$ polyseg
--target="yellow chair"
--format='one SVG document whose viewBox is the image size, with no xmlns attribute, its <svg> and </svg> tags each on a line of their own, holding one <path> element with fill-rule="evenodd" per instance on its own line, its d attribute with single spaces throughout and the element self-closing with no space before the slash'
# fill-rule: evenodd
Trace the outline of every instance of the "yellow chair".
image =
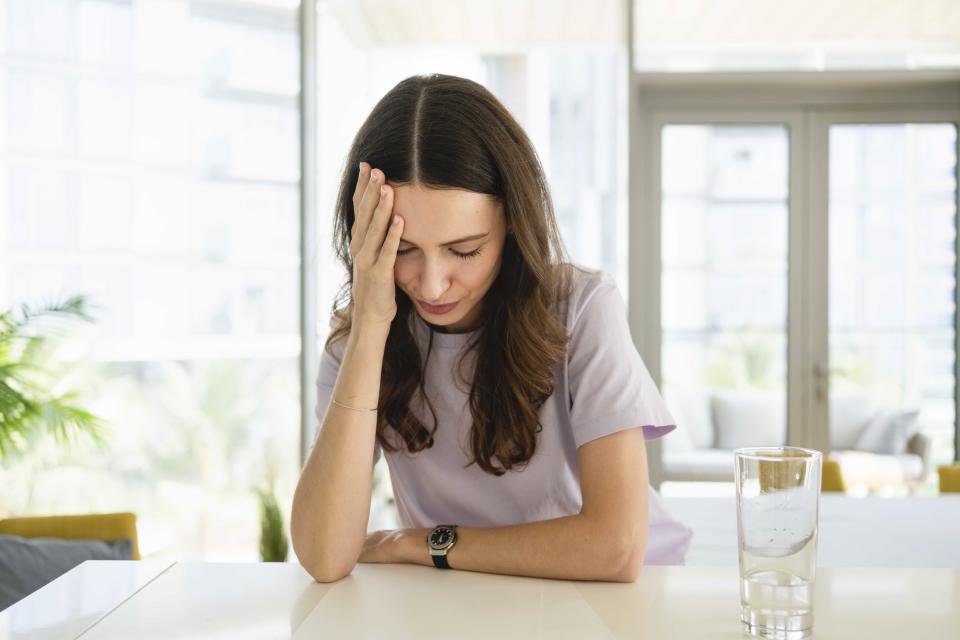
<svg viewBox="0 0 960 640">
<path fill-rule="evenodd" d="M 835 460 L 830 460 L 824 459 L 822 462 L 822 479 L 821 490 L 824 492 L 846 492 L 846 486 L 842 474 L 839 462 Z"/>
<path fill-rule="evenodd" d="M 784 488 L 802 485 L 804 481 L 805 460 L 801 456 L 794 462 L 790 458 L 799 456 L 791 455 L 786 455 L 783 461 L 777 464 L 763 460 L 758 461 L 761 491 L 767 488 Z M 845 492 L 846 488 L 839 462 L 835 460 L 822 459 L 821 492 Z"/>
<path fill-rule="evenodd" d="M 0 520 L 0 534 L 13 535 L 28 538 L 90 539 L 109 541 L 130 539 L 133 560 L 140 560 L 136 523 L 136 515 L 132 513 L 110 513 L 106 514 L 72 515 L 28 517 L 17 517 Z"/>
<path fill-rule="evenodd" d="M 960 462 L 952 465 L 941 466 L 938 468 L 939 482 L 939 489 L 941 493 L 960 493 Z"/>
</svg>

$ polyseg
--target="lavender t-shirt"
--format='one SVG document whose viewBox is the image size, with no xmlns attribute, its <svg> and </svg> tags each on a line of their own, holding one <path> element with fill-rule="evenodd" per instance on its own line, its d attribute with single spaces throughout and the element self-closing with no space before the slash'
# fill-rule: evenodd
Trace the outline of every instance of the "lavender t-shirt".
<svg viewBox="0 0 960 640">
<path fill-rule="evenodd" d="M 603 272 L 577 267 L 573 269 L 573 287 L 567 310 L 566 327 L 571 338 L 565 360 L 555 370 L 555 390 L 538 412 L 542 426 L 535 453 L 527 466 L 496 477 L 471 464 L 469 388 L 457 374 L 458 356 L 473 335 L 434 332 L 432 349 L 425 371 L 425 393 L 431 398 L 438 422 L 433 447 L 411 455 L 403 449 L 385 454 L 402 526 L 424 528 L 449 523 L 469 527 L 495 527 L 531 522 L 578 514 L 582 505 L 577 448 L 595 439 L 631 428 L 642 427 L 647 441 L 663 436 L 677 428 L 635 347 L 628 329 L 624 302 L 612 278 Z M 649 532 L 645 564 L 681 564 L 684 559 L 693 532 L 670 516 L 658 494 L 651 487 L 649 495 Z M 324 350 L 318 380 L 317 419 L 322 424 L 340 365 Z M 424 353 L 431 329 L 415 312 L 411 313 L 411 328 Z M 428 428 L 433 425 L 432 415 L 415 393 L 411 408 Z M 474 371 L 475 354 L 468 353 L 462 371 Z M 333 348 L 339 358 L 345 345 L 343 340 Z M 401 440 L 390 430 L 387 437 L 396 445 Z M 377 460 L 382 452 L 378 443 L 373 454 Z"/>
</svg>

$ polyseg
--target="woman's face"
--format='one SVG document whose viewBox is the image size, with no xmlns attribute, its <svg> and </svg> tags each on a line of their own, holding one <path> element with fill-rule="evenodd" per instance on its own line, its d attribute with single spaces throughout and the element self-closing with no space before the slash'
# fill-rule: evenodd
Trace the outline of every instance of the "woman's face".
<svg viewBox="0 0 960 640">
<path fill-rule="evenodd" d="M 395 281 L 413 302 L 419 315 L 430 324 L 442 326 L 454 333 L 476 329 L 481 309 L 480 303 L 499 273 L 507 229 L 503 208 L 492 196 L 459 189 L 432 189 L 414 185 L 391 185 L 394 189 L 394 213 L 404 219 L 404 226 L 395 266 Z"/>
</svg>

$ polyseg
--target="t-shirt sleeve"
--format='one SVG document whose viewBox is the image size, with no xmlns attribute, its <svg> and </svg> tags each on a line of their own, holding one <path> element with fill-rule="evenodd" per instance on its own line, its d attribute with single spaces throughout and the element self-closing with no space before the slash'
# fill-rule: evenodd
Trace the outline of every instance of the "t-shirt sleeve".
<svg viewBox="0 0 960 640">
<path fill-rule="evenodd" d="M 676 425 L 631 338 L 623 299 L 613 282 L 604 280 L 592 291 L 587 293 L 573 325 L 568 352 L 568 380 L 571 424 L 577 448 L 593 440 L 625 429 L 642 427 L 647 440 L 658 438 L 674 430 Z"/>
<path fill-rule="evenodd" d="M 315 409 L 315 425 L 311 448 L 316 444 L 316 440 L 330 403 L 335 385 L 339 372 L 340 364 L 345 346 L 345 338 L 332 346 L 336 354 L 336 358 L 328 352 L 326 348 L 322 350 L 317 381 L 317 401 Z M 375 440 L 374 449 L 374 465 L 378 461 L 381 455 L 381 449 L 379 442 Z"/>
</svg>

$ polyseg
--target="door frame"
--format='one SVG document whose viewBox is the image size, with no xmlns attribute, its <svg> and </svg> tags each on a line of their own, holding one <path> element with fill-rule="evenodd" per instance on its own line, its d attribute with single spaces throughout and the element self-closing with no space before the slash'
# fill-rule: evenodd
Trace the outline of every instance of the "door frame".
<svg viewBox="0 0 960 640">
<path fill-rule="evenodd" d="M 960 70 L 897 72 L 815 72 L 692 74 L 630 74 L 629 125 L 629 254 L 628 317 L 634 341 L 656 384 L 662 381 L 660 162 L 662 126 L 666 124 L 757 124 L 782 123 L 789 128 L 789 191 L 787 407 L 788 444 L 829 451 L 829 430 L 817 426 L 829 423 L 828 394 L 818 399 L 813 392 L 815 364 L 824 360 L 828 338 L 827 295 L 826 182 L 827 150 L 822 118 L 884 118 L 888 121 L 923 121 L 960 121 Z M 651 484 L 660 486 L 660 443 L 651 442 L 649 458 Z M 955 384 L 954 400 L 960 420 L 960 384 Z M 960 431 L 955 427 L 955 455 L 960 452 Z M 956 357 L 955 379 L 960 381 L 960 357 Z M 956 333 L 960 337 L 960 313 L 955 314 Z M 956 246 L 960 257 L 960 233 Z"/>
</svg>

